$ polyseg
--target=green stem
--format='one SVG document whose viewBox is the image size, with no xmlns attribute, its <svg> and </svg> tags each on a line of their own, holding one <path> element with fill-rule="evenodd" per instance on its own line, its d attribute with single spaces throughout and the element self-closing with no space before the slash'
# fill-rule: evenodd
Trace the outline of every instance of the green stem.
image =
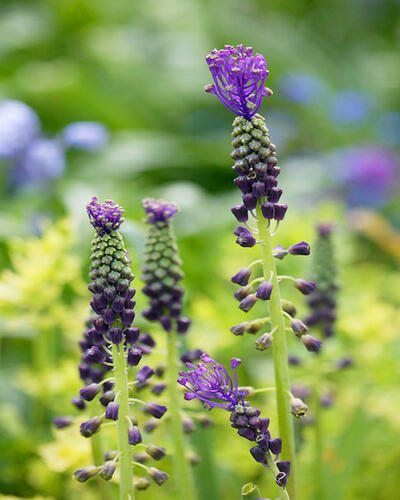
<svg viewBox="0 0 400 500">
<path fill-rule="evenodd" d="M 178 391 L 178 386 L 177 382 L 178 374 L 178 367 L 177 360 L 178 356 L 177 347 L 177 332 L 173 330 L 168 333 L 168 384 L 169 404 L 168 406 L 169 418 L 174 446 L 174 453 L 173 457 L 174 461 L 175 477 L 179 484 L 180 496 L 182 500 L 195 500 L 196 496 L 194 489 L 193 480 L 189 462 L 185 455 L 185 442 L 182 424 L 180 402 L 180 395 Z"/>
<path fill-rule="evenodd" d="M 275 375 L 276 395 L 279 431 L 282 442 L 282 459 L 291 461 L 291 472 L 288 483 L 288 492 L 292 500 L 295 500 L 295 445 L 293 421 L 292 420 L 290 402 L 290 386 L 288 358 L 285 325 L 281 303 L 280 290 L 276 272 L 276 268 L 273 254 L 272 237 L 267 226 L 267 220 L 263 217 L 260 205 L 258 203 L 257 208 L 259 239 L 263 263 L 264 279 L 270 280 L 271 270 L 273 288 L 269 302 L 272 329 L 275 329 L 273 345 L 274 367 Z"/>
<path fill-rule="evenodd" d="M 314 492 L 314 500 L 324 500 L 326 497 L 324 487 L 324 478 L 323 455 L 323 443 L 322 420 L 322 415 L 320 403 L 320 397 L 319 386 L 321 382 L 321 364 L 320 360 L 321 354 L 319 354 L 316 363 L 315 372 L 316 382 L 313 387 L 314 427 L 315 432 L 314 451 L 314 466 L 313 468 L 315 485 Z"/>
<path fill-rule="evenodd" d="M 135 496 L 133 481 L 133 471 L 131 463 L 131 456 L 132 454 L 128 440 L 129 416 L 129 399 L 126 356 L 122 347 L 112 344 L 112 352 L 114 364 L 115 376 L 115 391 L 118 395 L 119 410 L 117 423 L 118 433 L 118 449 L 120 456 L 119 460 L 120 478 L 120 500 L 134 500 Z"/>
</svg>

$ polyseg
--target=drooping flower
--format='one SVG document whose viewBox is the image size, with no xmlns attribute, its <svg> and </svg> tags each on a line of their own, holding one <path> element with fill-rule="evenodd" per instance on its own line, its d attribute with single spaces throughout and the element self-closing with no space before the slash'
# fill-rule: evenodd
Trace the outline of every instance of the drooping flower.
<svg viewBox="0 0 400 500">
<path fill-rule="evenodd" d="M 270 89 L 264 87 L 266 79 L 269 73 L 267 69 L 267 63 L 264 57 L 260 54 L 253 55 L 253 49 L 250 47 L 246 47 L 242 44 L 236 48 L 230 45 L 225 45 L 224 49 L 219 50 L 215 49 L 205 58 L 213 77 L 214 83 L 206 86 L 205 91 L 216 95 L 221 102 L 232 112 L 249 120 L 257 113 L 260 108 L 263 97 L 273 94 Z"/>
<path fill-rule="evenodd" d="M 187 389 L 184 396 L 186 400 L 199 399 L 207 409 L 220 408 L 230 412 L 231 427 L 237 430 L 238 435 L 256 444 L 251 448 L 250 453 L 255 460 L 265 466 L 270 466 L 274 461 L 279 468 L 277 460 L 281 451 L 282 443 L 279 438 L 272 439 L 269 430 L 269 418 L 260 417 L 261 411 L 257 408 L 250 406 L 245 399 L 246 391 L 239 390 L 236 369 L 242 363 L 239 358 L 231 358 L 231 367 L 234 377 L 230 376 L 225 367 L 212 358 L 207 353 L 203 353 L 197 366 L 190 363 L 186 363 L 188 370 L 180 372 L 180 377 L 177 382 Z M 289 471 L 285 475 L 279 474 L 274 478 L 279 486 L 285 488 Z"/>
</svg>

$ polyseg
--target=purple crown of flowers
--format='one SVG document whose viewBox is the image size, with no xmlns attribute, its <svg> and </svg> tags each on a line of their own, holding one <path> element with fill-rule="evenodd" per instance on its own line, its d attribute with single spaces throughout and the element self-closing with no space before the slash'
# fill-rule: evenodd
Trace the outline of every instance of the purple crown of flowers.
<svg viewBox="0 0 400 500">
<path fill-rule="evenodd" d="M 174 203 L 169 203 L 163 200 L 158 200 L 151 198 L 147 198 L 143 200 L 142 205 L 145 211 L 145 213 L 149 215 L 147 222 L 152 224 L 156 224 L 158 222 L 166 222 L 170 218 L 174 216 L 178 211 L 177 205 Z"/>
<path fill-rule="evenodd" d="M 205 87 L 205 91 L 216 95 L 223 104 L 231 111 L 249 120 L 257 113 L 261 105 L 262 98 L 266 96 L 272 95 L 272 91 L 264 87 L 265 81 L 269 73 L 266 60 L 261 54 L 252 55 L 254 50 L 250 47 L 244 47 L 242 43 L 236 48 L 230 45 L 225 45 L 224 49 L 219 50 L 215 48 L 206 58 L 206 60 L 214 80 L 214 84 L 210 84 Z"/>
<path fill-rule="evenodd" d="M 245 397 L 238 391 L 238 383 L 236 369 L 240 364 L 241 360 L 237 358 L 231 359 L 231 365 L 234 376 L 233 380 L 224 367 L 205 353 L 200 356 L 201 362 L 198 363 L 197 367 L 191 363 L 186 363 L 186 366 L 193 369 L 186 372 L 180 372 L 181 378 L 178 379 L 178 383 L 185 387 L 190 392 L 186 392 L 184 396 L 186 400 L 191 400 L 196 398 L 202 401 L 208 409 L 216 408 L 222 408 L 228 410 L 233 410 L 239 403 L 239 399 Z"/>
<path fill-rule="evenodd" d="M 87 212 L 90 222 L 99 234 L 109 233 L 114 230 L 118 229 L 124 220 L 123 215 L 124 211 L 121 207 L 110 200 L 106 200 L 103 204 L 98 203 L 97 198 L 93 197 L 91 201 L 87 206 Z"/>
</svg>

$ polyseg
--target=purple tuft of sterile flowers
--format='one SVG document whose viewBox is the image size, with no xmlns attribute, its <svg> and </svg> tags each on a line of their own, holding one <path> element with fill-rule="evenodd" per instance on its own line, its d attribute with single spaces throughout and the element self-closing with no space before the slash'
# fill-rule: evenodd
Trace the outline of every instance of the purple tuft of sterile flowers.
<svg viewBox="0 0 400 500">
<path fill-rule="evenodd" d="M 240 358 L 231 358 L 232 379 L 225 367 L 212 358 L 207 353 L 203 353 L 197 366 L 189 362 L 186 363 L 187 371 L 181 371 L 178 381 L 187 391 L 184 396 L 186 400 L 199 399 L 207 410 L 218 408 L 224 409 L 230 412 L 231 427 L 237 430 L 238 435 L 256 444 L 249 450 L 253 458 L 259 463 L 269 468 L 275 462 L 278 470 L 275 479 L 279 486 L 285 487 L 290 473 L 290 462 L 277 462 L 282 446 L 281 438 L 272 439 L 268 429 L 270 419 L 260 417 L 261 411 L 257 408 L 252 407 L 245 399 L 246 392 L 239 389 L 236 370 L 241 363 Z"/>
<path fill-rule="evenodd" d="M 106 200 L 103 204 L 98 203 L 97 198 L 93 197 L 91 201 L 87 206 L 87 212 L 90 222 L 99 234 L 109 233 L 118 229 L 124 220 L 123 215 L 124 211 L 121 207 L 110 200 Z"/>
<path fill-rule="evenodd" d="M 214 82 L 205 87 L 206 92 L 215 94 L 222 103 L 232 112 L 249 120 L 257 113 L 260 108 L 263 97 L 273 94 L 270 89 L 264 87 L 266 79 L 269 73 L 267 69 L 267 63 L 264 57 L 260 54 L 253 55 L 253 49 L 250 47 L 245 47 L 241 44 L 236 48 L 230 45 L 226 45 L 222 50 L 214 49 L 206 58 L 207 63 L 211 72 Z"/>
<path fill-rule="evenodd" d="M 143 200 L 142 205 L 144 209 L 146 214 L 148 215 L 147 222 L 151 224 L 155 224 L 158 222 L 166 222 L 175 215 L 178 211 L 177 205 L 174 203 L 170 203 L 163 200 L 158 200 L 151 198 L 147 198 Z"/>
</svg>

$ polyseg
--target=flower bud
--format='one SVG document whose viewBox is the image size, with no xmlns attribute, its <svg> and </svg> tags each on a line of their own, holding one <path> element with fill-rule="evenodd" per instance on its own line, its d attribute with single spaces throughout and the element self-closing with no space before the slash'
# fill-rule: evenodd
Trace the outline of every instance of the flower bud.
<svg viewBox="0 0 400 500">
<path fill-rule="evenodd" d="M 145 477 L 134 478 L 134 485 L 135 489 L 140 490 L 138 491 L 145 490 L 150 486 L 150 481 Z"/>
<path fill-rule="evenodd" d="M 104 392 L 104 394 L 99 399 L 101 404 L 106 407 L 110 402 L 114 401 L 115 397 L 115 393 L 111 390 Z"/>
<path fill-rule="evenodd" d="M 306 416 L 308 410 L 308 406 L 299 398 L 292 398 L 291 401 L 291 412 L 296 418 L 300 418 Z"/>
<path fill-rule="evenodd" d="M 80 395 L 84 400 L 88 401 L 92 401 L 95 397 L 100 391 L 100 387 L 97 383 L 93 383 L 79 390 L 80 394 Z"/>
<path fill-rule="evenodd" d="M 154 371 L 152 368 L 146 365 L 145 364 L 137 373 L 135 379 L 140 382 L 143 382 L 147 380 L 152 376 L 153 376 L 155 372 Z"/>
<path fill-rule="evenodd" d="M 272 345 L 273 339 L 273 335 L 270 333 L 264 333 L 257 339 L 255 344 L 257 350 L 262 351 L 266 350 Z"/>
<path fill-rule="evenodd" d="M 268 203 L 270 202 L 262 204 L 261 208 L 264 218 L 270 220 L 274 218 L 275 208 L 273 203 Z"/>
<path fill-rule="evenodd" d="M 85 353 L 84 357 L 84 361 L 91 363 L 96 363 L 100 364 L 104 362 L 106 358 L 105 354 L 96 346 L 92 346 L 92 347 L 88 349 Z"/>
<path fill-rule="evenodd" d="M 53 424 L 57 429 L 61 429 L 67 427 L 73 423 L 73 417 L 67 416 L 61 416 L 59 417 L 55 417 L 52 422 L 53 422 Z"/>
<path fill-rule="evenodd" d="M 144 464 L 142 463 L 145 463 L 152 459 L 151 458 L 147 453 L 143 452 L 138 452 L 140 453 L 135 453 L 133 456 L 134 461 Z"/>
<path fill-rule="evenodd" d="M 297 319 L 292 319 L 290 323 L 290 325 L 293 331 L 297 337 L 299 337 L 304 334 L 308 331 L 308 328 L 301 320 Z"/>
<path fill-rule="evenodd" d="M 282 310 L 286 312 L 292 317 L 294 318 L 296 316 L 297 312 L 295 306 L 291 302 L 284 300 L 283 299 L 281 306 L 282 306 Z"/>
<path fill-rule="evenodd" d="M 142 357 L 142 351 L 138 348 L 129 348 L 128 350 L 127 361 L 130 366 L 137 366 L 139 363 Z"/>
<path fill-rule="evenodd" d="M 252 321 L 246 322 L 247 326 L 245 331 L 251 334 L 255 334 L 256 333 L 263 328 L 265 324 L 265 320 L 263 319 L 258 319 Z"/>
<path fill-rule="evenodd" d="M 136 327 L 132 327 L 130 328 L 126 328 L 124 332 L 127 344 L 134 344 L 138 341 L 140 333 L 140 329 Z"/>
<path fill-rule="evenodd" d="M 314 282 L 309 281 L 301 279 L 296 279 L 294 282 L 294 286 L 305 295 L 309 295 L 310 294 L 316 289 L 316 283 Z"/>
<path fill-rule="evenodd" d="M 142 442 L 142 437 L 138 427 L 136 426 L 132 426 L 128 428 L 128 440 L 129 444 L 134 445 L 136 445 Z"/>
<path fill-rule="evenodd" d="M 88 467 L 76 469 L 73 473 L 73 478 L 80 482 L 85 482 L 89 479 L 97 474 L 97 467 L 95 466 L 88 466 Z"/>
<path fill-rule="evenodd" d="M 250 448 L 250 452 L 255 461 L 266 465 L 266 457 L 265 452 L 261 447 L 257 446 Z"/>
<path fill-rule="evenodd" d="M 280 473 L 277 474 L 276 478 L 275 478 L 278 485 L 282 487 L 286 486 L 288 477 L 289 477 L 290 473 L 290 461 L 281 461 L 276 463 L 277 466 L 280 472 Z"/>
<path fill-rule="evenodd" d="M 184 416 L 182 419 L 182 424 L 184 433 L 188 434 L 194 432 L 195 432 L 196 428 L 194 421 L 190 417 Z"/>
<path fill-rule="evenodd" d="M 105 453 L 104 458 L 105 462 L 112 461 L 118 456 L 118 452 L 115 450 L 109 450 Z"/>
<path fill-rule="evenodd" d="M 230 330 L 234 335 L 239 336 L 240 336 L 244 334 L 249 324 L 249 322 L 244 322 L 239 324 L 231 326 Z"/>
<path fill-rule="evenodd" d="M 214 425 L 214 423 L 213 421 L 208 415 L 204 414 L 198 414 L 197 416 L 197 420 L 201 427 L 203 428 L 207 428 L 213 425 Z"/>
<path fill-rule="evenodd" d="M 239 308 L 245 312 L 247 312 L 253 307 L 257 300 L 257 298 L 255 294 L 250 294 L 242 300 L 239 304 Z"/>
<path fill-rule="evenodd" d="M 144 405 L 144 409 L 145 413 L 151 414 L 154 417 L 158 419 L 162 418 L 162 417 L 168 409 L 165 406 L 150 402 Z"/>
<path fill-rule="evenodd" d="M 118 420 L 119 404 L 115 402 L 111 402 L 109 403 L 108 403 L 105 414 L 105 418 L 108 419 L 113 420 Z"/>
<path fill-rule="evenodd" d="M 150 445 L 146 447 L 146 453 L 154 459 L 156 460 L 160 460 L 164 458 L 166 454 L 166 452 L 165 448 L 158 446 L 152 445 Z"/>
<path fill-rule="evenodd" d="M 155 385 L 154 385 L 151 390 L 153 394 L 157 395 L 157 396 L 163 393 L 167 386 L 165 383 L 159 383 Z"/>
<path fill-rule="evenodd" d="M 71 403 L 77 408 L 80 410 L 86 409 L 84 408 L 86 407 L 85 403 L 81 397 L 76 396 L 71 399 Z"/>
<path fill-rule="evenodd" d="M 191 322 L 191 321 L 189 318 L 185 317 L 179 317 L 177 321 L 177 333 L 181 334 L 185 334 L 188 330 L 190 326 Z"/>
<path fill-rule="evenodd" d="M 287 255 L 288 251 L 284 247 L 279 244 L 273 250 L 274 257 L 280 260 L 281 260 Z"/>
<path fill-rule="evenodd" d="M 234 297 L 239 301 L 240 301 L 247 296 L 253 292 L 253 288 L 249 285 L 244 287 L 243 287 L 238 290 L 234 293 Z"/>
<path fill-rule="evenodd" d="M 98 416 L 93 417 L 87 421 L 83 422 L 80 426 L 80 434 L 84 437 L 88 438 L 90 437 L 98 431 L 102 423 L 102 419 Z"/>
<path fill-rule="evenodd" d="M 234 233 L 237 236 L 236 243 L 243 247 L 252 247 L 256 244 L 256 240 L 250 231 L 250 230 L 243 226 L 238 226 Z"/>
<path fill-rule="evenodd" d="M 165 472 L 158 469 L 154 467 L 151 467 L 147 469 L 147 473 L 156 484 L 160 486 L 161 485 L 169 478 L 169 475 Z"/>
<path fill-rule="evenodd" d="M 123 336 L 122 333 L 122 329 L 120 328 L 110 328 L 109 333 L 111 342 L 116 345 L 120 344 L 122 341 Z"/>
<path fill-rule="evenodd" d="M 269 448 L 272 453 L 277 456 L 281 453 L 282 447 L 282 441 L 280 438 L 277 438 L 269 440 Z"/>
<path fill-rule="evenodd" d="M 146 433 L 152 433 L 160 424 L 160 422 L 154 419 L 151 419 L 144 422 L 143 427 Z"/>
<path fill-rule="evenodd" d="M 307 242 L 303 241 L 289 247 L 288 252 L 293 255 L 309 255 L 310 253 L 310 246 Z"/>
<path fill-rule="evenodd" d="M 269 300 L 272 292 L 273 286 L 272 282 L 267 282 L 263 281 L 259 286 L 256 292 L 256 297 L 263 300 Z"/>
<path fill-rule="evenodd" d="M 301 340 L 308 351 L 313 352 L 319 352 L 321 348 L 322 342 L 308 334 L 306 334 L 301 337 Z"/>
<path fill-rule="evenodd" d="M 116 469 L 116 462 L 114 461 L 107 461 L 100 470 L 99 473 L 100 477 L 101 477 L 107 481 L 109 481 L 112 477 Z"/>
<path fill-rule="evenodd" d="M 244 205 L 238 205 L 233 207 L 232 207 L 231 211 L 236 218 L 238 222 L 246 222 L 248 219 L 248 211 Z"/>
<path fill-rule="evenodd" d="M 286 204 L 275 204 L 274 207 L 275 211 L 274 212 L 274 219 L 278 221 L 279 221 L 283 220 L 287 211 L 288 207 Z"/>
<path fill-rule="evenodd" d="M 249 279 L 251 275 L 251 269 L 247 268 L 242 268 L 233 276 L 232 276 L 231 280 L 232 282 L 241 286 L 244 286 L 248 284 Z"/>
</svg>

